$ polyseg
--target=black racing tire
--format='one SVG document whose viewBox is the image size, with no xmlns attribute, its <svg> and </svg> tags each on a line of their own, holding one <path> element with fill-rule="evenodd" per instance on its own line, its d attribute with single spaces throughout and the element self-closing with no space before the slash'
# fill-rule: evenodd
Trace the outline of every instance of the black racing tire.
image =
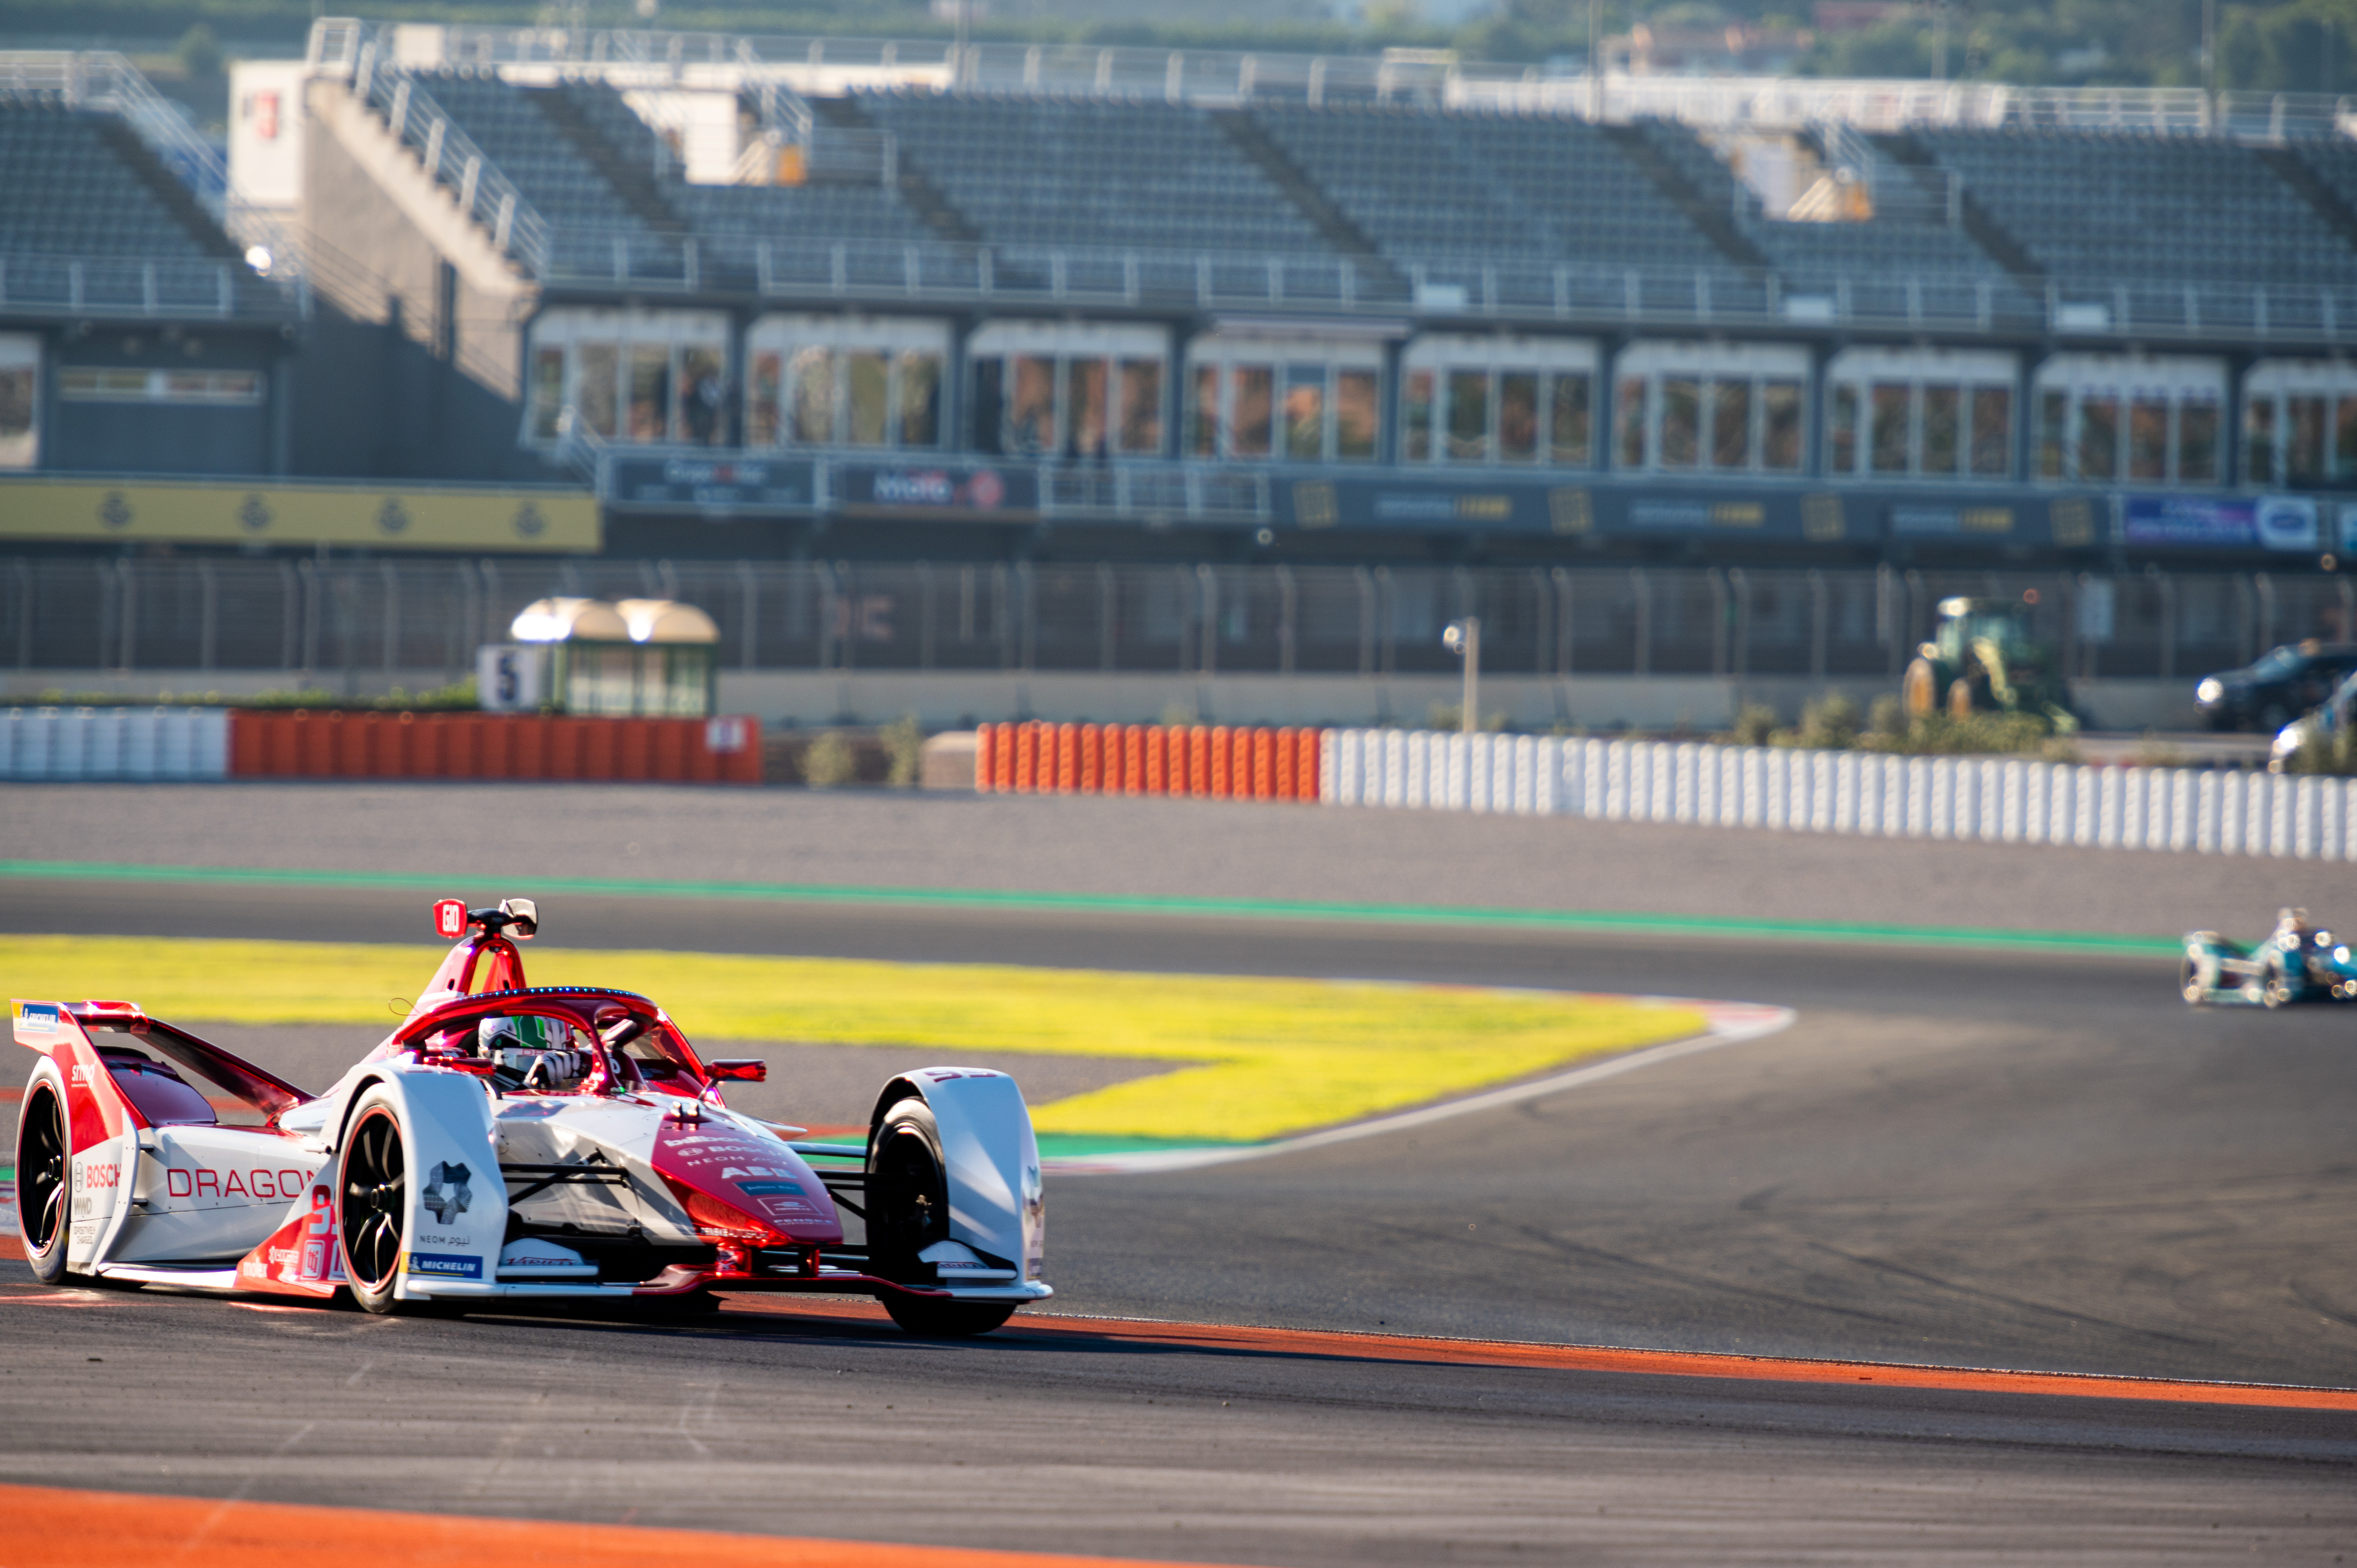
<svg viewBox="0 0 2357 1568">
<path fill-rule="evenodd" d="M 392 1314 L 412 1306 L 396 1298 L 400 1270 L 408 1249 L 409 1175 L 398 1106 L 392 1096 L 378 1089 L 364 1094 L 349 1124 L 337 1168 L 338 1242 L 349 1287 L 356 1304 L 372 1314 Z"/>
<path fill-rule="evenodd" d="M 1016 1310 L 1016 1304 L 955 1301 L 895 1294 L 886 1295 L 883 1304 L 893 1321 L 906 1332 L 918 1337 L 939 1338 L 969 1337 L 992 1331 L 1005 1324 Z"/>
<path fill-rule="evenodd" d="M 22 1101 L 15 1154 L 18 1219 L 25 1254 L 37 1278 L 53 1286 L 67 1280 L 68 1240 L 70 1230 L 70 1147 L 63 1105 L 53 1081 L 38 1078 Z"/>
<path fill-rule="evenodd" d="M 910 1283 L 931 1283 L 931 1271 L 918 1256 L 926 1248 L 949 1237 L 946 1171 L 936 1119 L 924 1100 L 911 1097 L 891 1104 L 872 1132 L 867 1167 L 867 1236 L 871 1269 L 884 1279 Z"/>
<path fill-rule="evenodd" d="M 2189 1005 L 2201 1005 L 2205 1000 L 2207 992 L 2203 983 L 2201 961 L 2190 951 L 2182 960 L 2180 980 L 2180 993 Z"/>
<path fill-rule="evenodd" d="M 2270 1010 L 2278 1010 L 2289 1004 L 2295 998 L 2291 986 L 2281 969 L 2270 964 L 2264 973 L 2261 996 L 2262 1004 Z"/>
</svg>

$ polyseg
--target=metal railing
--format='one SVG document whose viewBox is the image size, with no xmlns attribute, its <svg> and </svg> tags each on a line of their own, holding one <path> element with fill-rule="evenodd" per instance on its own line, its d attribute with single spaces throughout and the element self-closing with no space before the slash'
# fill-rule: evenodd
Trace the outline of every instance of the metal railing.
<svg viewBox="0 0 2357 1568">
<path fill-rule="evenodd" d="M 352 92 L 363 106 L 382 115 L 392 134 L 415 153 L 426 173 L 451 190 L 462 210 L 489 233 L 494 244 L 537 273 L 545 252 L 547 226 L 533 205 L 442 108 L 402 61 L 385 32 L 356 21 L 330 20 L 314 25 L 307 60 L 317 72 L 348 77 Z"/>
<path fill-rule="evenodd" d="M 1428 568 L 1290 565 L 692 561 L 98 559 L 54 556 L 0 560 L 0 668 L 188 672 L 181 691 L 201 694 L 208 671 L 273 671 L 293 685 L 462 679 L 479 643 L 501 640 L 524 605 L 551 595 L 685 598 L 715 617 L 723 669 L 1329 674 L 1372 678 L 1454 672 L 1440 628 L 1469 613 L 1481 617 L 1486 671 L 1527 676 L 1646 675 L 1824 682 L 1893 689 L 1944 596 L 2040 594 L 2030 627 L 2072 678 L 2194 680 L 2305 636 L 2347 640 L 2357 623 L 2357 584 L 2330 575 L 1663 568 Z"/>
<path fill-rule="evenodd" d="M 1093 251 L 924 242 L 796 241 L 723 234 L 684 238 L 560 229 L 547 233 L 539 274 L 544 285 L 650 294 L 749 295 L 783 301 L 816 298 L 945 305 L 994 301 L 1118 309 L 1256 307 L 1341 317 L 1411 315 L 1684 328 L 1844 325 L 1965 335 L 2112 339 L 2347 341 L 2357 335 L 2357 287 L 2051 277 L 2038 295 L 1996 274 L 1789 274 L 1728 267 L 1688 268 L 1445 260 L 1394 263 L 1366 257 Z"/>
<path fill-rule="evenodd" d="M 1651 115 L 1703 126 L 1799 129 L 1830 119 L 1877 131 L 1931 125 L 2147 131 L 2266 141 L 2348 134 L 2357 125 L 2357 98 L 2319 94 L 2229 92 L 2172 88 L 2058 88 L 1895 79 L 1543 75 L 1537 67 L 1462 60 L 1447 51 L 1390 50 L 1379 55 L 1329 55 L 1013 43 L 969 43 L 962 55 L 950 40 L 453 26 L 439 32 L 439 58 L 450 65 L 595 65 L 609 59 L 660 59 L 680 71 L 732 67 L 781 74 L 826 70 L 948 89 L 1111 94 L 1226 104 L 1269 97 L 1312 102 L 1406 102 L 1573 115 L 1618 123 Z"/>
<path fill-rule="evenodd" d="M 296 321 L 308 314 L 308 287 L 299 279 L 291 287 L 258 275 L 241 262 L 188 257 L 155 259 L 0 253 L 0 307 L 14 313 L 106 319 L 210 319 L 253 321 Z"/>
</svg>

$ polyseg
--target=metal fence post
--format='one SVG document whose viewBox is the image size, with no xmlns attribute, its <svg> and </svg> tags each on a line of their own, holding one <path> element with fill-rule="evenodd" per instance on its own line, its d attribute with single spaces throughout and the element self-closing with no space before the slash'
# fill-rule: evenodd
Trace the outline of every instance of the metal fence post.
<svg viewBox="0 0 2357 1568">
<path fill-rule="evenodd" d="M 1279 596 L 1278 660 L 1280 675 L 1290 676 L 1296 673 L 1297 627 L 1297 589 L 1294 575 L 1289 565 L 1280 563 L 1273 568 Z"/>
<path fill-rule="evenodd" d="M 1568 569 L 1555 566 L 1552 571 L 1556 603 L 1555 631 L 1556 650 L 1555 671 L 1559 677 L 1568 679 L 1574 671 L 1575 618 L 1574 579 Z"/>
<path fill-rule="evenodd" d="M 1375 596 L 1372 573 L 1368 567 L 1361 566 L 1352 569 L 1360 600 L 1358 671 L 1361 678 L 1372 677 L 1375 668 L 1375 636 L 1376 616 Z"/>
<path fill-rule="evenodd" d="M 1110 564 L 1101 563 L 1096 569 L 1099 600 L 1100 671 L 1110 673 L 1116 668 L 1117 585 L 1114 571 Z"/>
<path fill-rule="evenodd" d="M 401 593 L 397 569 L 391 562 L 382 562 L 379 566 L 383 591 L 382 641 L 382 669 L 389 672 L 398 668 L 401 631 Z"/>
<path fill-rule="evenodd" d="M 1016 576 L 1020 600 L 1021 667 L 1027 673 L 1036 670 L 1038 625 L 1035 568 L 1030 562 L 1017 563 Z"/>
<path fill-rule="evenodd" d="M 929 563 L 920 561 L 914 565 L 920 603 L 920 669 L 931 670 L 936 661 L 937 617 L 933 572 Z"/>
<path fill-rule="evenodd" d="M 759 580 L 751 562 L 739 561 L 736 568 L 740 596 L 739 634 L 742 644 L 739 656 L 739 667 L 748 672 L 757 668 L 759 616 Z"/>
<path fill-rule="evenodd" d="M 1217 674 L 1219 620 L 1222 607 L 1216 569 L 1207 564 L 1199 564 L 1195 569 L 1199 591 L 1199 607 L 1200 626 L 1200 674 L 1209 677 Z"/>
<path fill-rule="evenodd" d="M 138 574 L 136 563 L 125 560 L 118 564 L 118 575 L 120 587 L 117 605 L 119 639 L 118 667 L 127 674 L 136 667 L 138 613 Z"/>
<path fill-rule="evenodd" d="M 199 596 L 199 669 L 210 671 L 216 667 L 219 611 L 219 587 L 216 569 L 210 561 L 200 559 L 197 564 Z"/>
<path fill-rule="evenodd" d="M 1641 677 L 1651 674 L 1652 652 L 1652 598 L 1650 580 L 1644 567 L 1631 567 L 1630 571 L 1631 586 L 1634 599 L 1634 630 L 1633 673 Z"/>
<path fill-rule="evenodd" d="M 1810 671 L 1812 682 L 1823 683 L 1827 676 L 1829 629 L 1829 590 L 1824 571 L 1812 567 L 1807 575 L 1812 599 L 1812 640 Z"/>
</svg>

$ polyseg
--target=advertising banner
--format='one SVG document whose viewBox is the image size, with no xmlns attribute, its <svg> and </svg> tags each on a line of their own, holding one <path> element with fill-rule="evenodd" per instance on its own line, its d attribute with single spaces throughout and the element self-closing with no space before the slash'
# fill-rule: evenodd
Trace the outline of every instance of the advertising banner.
<svg viewBox="0 0 2357 1568">
<path fill-rule="evenodd" d="M 2266 549 L 2293 553 L 2315 553 L 2326 548 L 2318 501 L 2306 496 L 2268 496 L 2253 499 L 2231 498 L 2132 496 L 2126 499 L 2125 534 L 2127 544 L 2180 548 Z"/>
<path fill-rule="evenodd" d="M 624 507 L 692 507 L 731 511 L 809 510 L 814 500 L 814 466 L 810 460 L 719 460 L 690 456 L 616 455 L 609 459 L 608 475 L 613 503 Z"/>
<path fill-rule="evenodd" d="M 1038 475 L 1028 467 L 994 465 L 905 463 L 841 466 L 833 470 L 836 501 L 848 514 L 932 513 L 984 519 L 1017 519 L 1036 514 L 1039 506 Z"/>
<path fill-rule="evenodd" d="M 603 543 L 597 499 L 586 492 L 518 488 L 389 488 L 365 485 L 112 482 L 29 479 L 0 481 L 0 540 L 98 540 L 509 552 L 597 552 Z"/>
</svg>

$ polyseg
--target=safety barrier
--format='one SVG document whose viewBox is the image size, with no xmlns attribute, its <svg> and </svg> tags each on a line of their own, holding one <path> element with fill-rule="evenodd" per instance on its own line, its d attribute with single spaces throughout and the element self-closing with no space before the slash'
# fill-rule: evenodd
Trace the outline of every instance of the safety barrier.
<svg viewBox="0 0 2357 1568">
<path fill-rule="evenodd" d="M 978 792 L 1125 794 L 1314 801 L 1323 795 L 1321 730 L 1213 725 L 1178 726 L 1030 722 L 981 725 L 978 729 L 975 779 Z"/>
<path fill-rule="evenodd" d="M 1331 804 L 1395 806 L 1895 837 L 2175 851 L 2336 861 L 2357 860 L 2357 780 L 2170 768 L 2101 768 L 2008 757 L 1914 757 L 1663 742 L 1364 730 L 1327 731 L 1323 800 Z"/>
<path fill-rule="evenodd" d="M 228 772 L 236 777 L 694 782 L 759 784 L 763 779 L 759 720 L 742 715 L 706 719 L 582 717 L 531 714 L 428 714 L 293 710 L 285 712 L 238 711 L 230 726 Z"/>
<path fill-rule="evenodd" d="M 230 714 L 219 710 L 170 707 L 143 708 L 37 707 L 0 710 L 0 779 L 207 779 L 222 778 L 228 767 Z"/>
</svg>

